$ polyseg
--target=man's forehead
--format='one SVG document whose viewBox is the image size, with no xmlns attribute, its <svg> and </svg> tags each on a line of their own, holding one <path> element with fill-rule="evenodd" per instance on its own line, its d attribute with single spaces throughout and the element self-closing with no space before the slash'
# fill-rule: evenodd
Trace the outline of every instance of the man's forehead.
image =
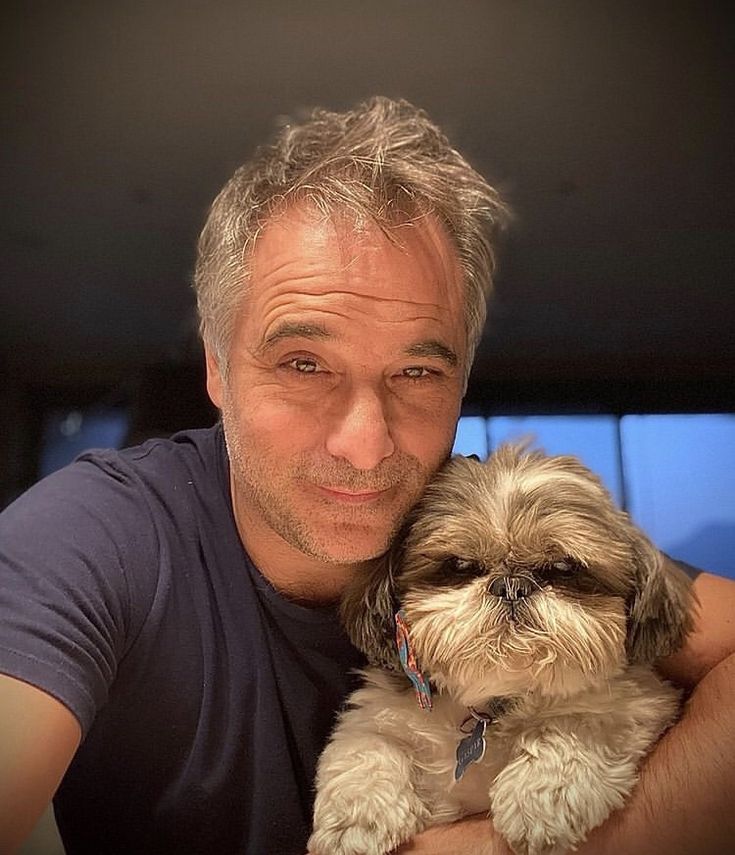
<svg viewBox="0 0 735 855">
<path fill-rule="evenodd" d="M 446 287 L 464 278 L 457 251 L 441 222 L 433 214 L 421 214 L 413 217 L 396 216 L 386 223 L 380 223 L 348 208 L 326 213 L 307 203 L 300 202 L 288 206 L 271 217 L 262 227 L 250 255 L 250 274 L 253 281 L 284 264 L 301 264 L 306 268 L 315 267 L 334 272 L 346 272 L 355 267 L 367 267 L 385 260 L 386 255 L 396 268 L 411 266 L 425 269 L 426 273 L 446 280 Z"/>
<path fill-rule="evenodd" d="M 251 345 L 261 352 L 287 338 L 333 338 L 347 335 L 367 323 L 373 325 L 371 336 L 403 339 L 404 346 L 415 346 L 413 356 L 434 355 L 453 365 L 464 355 L 464 298 L 457 258 L 438 222 L 428 216 L 404 226 L 390 239 L 373 223 L 357 229 L 349 214 L 331 218 L 311 209 L 296 206 L 278 215 L 261 233 L 251 260 L 248 294 L 242 305 L 238 326 L 245 325 Z"/>
</svg>

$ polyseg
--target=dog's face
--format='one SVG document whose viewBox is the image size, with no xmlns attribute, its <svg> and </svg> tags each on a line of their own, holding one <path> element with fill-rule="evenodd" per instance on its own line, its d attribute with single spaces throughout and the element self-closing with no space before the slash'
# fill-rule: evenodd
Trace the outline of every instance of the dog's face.
<svg viewBox="0 0 735 855">
<path fill-rule="evenodd" d="M 650 661 L 676 647 L 688 625 L 688 579 L 665 574 L 658 552 L 612 501 L 597 477 L 571 457 L 552 457 L 506 445 L 484 463 L 454 457 L 436 477 L 410 515 L 384 566 L 357 582 L 344 598 L 343 611 L 349 634 L 374 663 L 395 667 L 392 627 L 393 612 L 400 606 L 405 611 L 415 652 L 425 673 L 465 704 L 479 704 L 492 695 L 517 694 L 532 690 L 554 695 L 573 693 L 618 671 L 629 661 Z"/>
</svg>

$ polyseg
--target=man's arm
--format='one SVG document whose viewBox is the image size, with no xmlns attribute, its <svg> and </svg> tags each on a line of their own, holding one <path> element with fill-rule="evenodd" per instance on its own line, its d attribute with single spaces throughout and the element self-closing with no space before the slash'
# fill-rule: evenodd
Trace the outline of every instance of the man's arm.
<svg viewBox="0 0 735 855">
<path fill-rule="evenodd" d="M 694 629 L 680 651 L 658 664 L 661 674 L 692 691 L 679 722 L 665 734 L 642 766 L 640 780 L 628 804 L 590 834 L 589 840 L 576 851 L 582 855 L 649 855 L 653 850 L 673 855 L 720 855 L 731 848 L 735 835 L 735 813 L 731 807 L 735 788 L 735 582 L 702 572 L 692 585 L 700 603 Z M 455 855 L 506 855 L 510 852 L 486 819 L 471 817 L 453 825 L 429 830 L 398 850 L 401 855 L 451 852 Z"/>
<path fill-rule="evenodd" d="M 81 728 L 75 717 L 65 706 L 48 694 L 22 681 L 0 674 L 0 853 L 13 853 L 27 837 L 53 796 L 81 741 Z"/>
</svg>

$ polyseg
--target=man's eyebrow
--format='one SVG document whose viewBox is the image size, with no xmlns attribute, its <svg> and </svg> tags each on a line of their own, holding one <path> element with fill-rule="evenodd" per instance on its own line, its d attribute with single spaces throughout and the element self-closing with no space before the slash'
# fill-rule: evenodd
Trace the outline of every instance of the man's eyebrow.
<svg viewBox="0 0 735 855">
<path fill-rule="evenodd" d="M 450 348 L 438 341 L 434 340 L 427 340 L 413 344 L 406 348 L 405 353 L 410 356 L 421 357 L 437 357 L 453 367 L 457 367 L 459 360 L 457 354 Z"/>
<path fill-rule="evenodd" d="M 293 321 L 286 321 L 277 326 L 264 340 L 258 350 L 263 353 L 279 341 L 290 338 L 323 339 L 330 338 L 334 335 L 325 327 L 320 324 L 308 323 Z M 450 348 L 436 340 L 431 339 L 417 342 L 407 347 L 404 352 L 407 356 L 438 358 L 453 367 L 457 367 L 459 360 L 457 354 Z"/>
<path fill-rule="evenodd" d="M 284 339 L 293 338 L 320 339 L 328 338 L 332 335 L 323 325 L 297 322 L 291 322 L 287 321 L 278 325 L 264 340 L 259 346 L 259 350 L 263 352 L 267 350 L 276 343 Z"/>
</svg>

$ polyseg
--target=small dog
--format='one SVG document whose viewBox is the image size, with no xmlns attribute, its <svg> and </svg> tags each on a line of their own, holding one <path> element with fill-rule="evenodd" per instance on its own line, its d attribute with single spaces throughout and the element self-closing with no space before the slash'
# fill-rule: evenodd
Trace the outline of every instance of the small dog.
<svg viewBox="0 0 735 855">
<path fill-rule="evenodd" d="M 453 457 L 432 481 L 385 560 L 356 578 L 342 600 L 342 614 L 350 638 L 369 658 L 363 686 L 354 693 L 319 761 L 313 831 L 308 850 L 315 855 L 383 855 L 428 827 L 488 810 L 495 827 L 516 853 L 560 853 L 573 849 L 627 798 L 636 782 L 638 763 L 678 714 L 680 692 L 657 676 L 650 663 L 678 648 L 691 626 L 692 598 L 688 576 L 664 567 L 659 553 L 613 502 L 597 477 L 573 457 L 550 457 L 523 447 L 503 446 L 486 462 Z"/>
</svg>

